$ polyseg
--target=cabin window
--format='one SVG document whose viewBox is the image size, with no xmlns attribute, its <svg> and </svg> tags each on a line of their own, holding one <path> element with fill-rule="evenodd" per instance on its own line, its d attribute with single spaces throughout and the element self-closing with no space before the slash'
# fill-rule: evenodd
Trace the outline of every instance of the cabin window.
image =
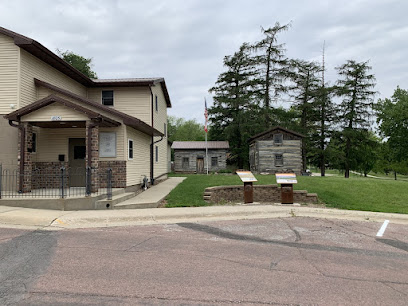
<svg viewBox="0 0 408 306">
<path fill-rule="evenodd" d="M 113 92 L 112 90 L 105 90 L 103 91 L 102 92 L 102 104 L 108 106 L 112 106 L 114 105 L 114 101 Z"/>
<path fill-rule="evenodd" d="M 275 166 L 278 167 L 283 166 L 283 155 L 281 154 L 275 154 Z"/>
<path fill-rule="evenodd" d="M 274 137 L 274 143 L 277 144 L 282 144 L 283 140 L 283 134 L 275 134 Z"/>
<path fill-rule="evenodd" d="M 211 157 L 211 166 L 213 167 L 217 167 L 218 165 L 218 157 Z"/>
<path fill-rule="evenodd" d="M 158 146 L 155 146 L 155 159 L 157 163 L 158 161 Z"/>
<path fill-rule="evenodd" d="M 37 135 L 36 133 L 32 133 L 32 153 L 36 153 L 37 141 Z"/>
<path fill-rule="evenodd" d="M 128 159 L 131 160 L 133 159 L 134 148 L 133 143 L 133 141 L 134 140 L 130 139 L 128 141 Z"/>
<path fill-rule="evenodd" d="M 182 162 L 182 168 L 184 169 L 188 169 L 189 167 L 189 158 L 187 157 L 183 157 Z"/>
</svg>

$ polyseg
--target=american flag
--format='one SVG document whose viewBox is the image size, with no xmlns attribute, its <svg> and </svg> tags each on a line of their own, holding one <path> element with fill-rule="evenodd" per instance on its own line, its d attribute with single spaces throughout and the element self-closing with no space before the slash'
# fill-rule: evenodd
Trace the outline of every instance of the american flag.
<svg viewBox="0 0 408 306">
<path fill-rule="evenodd" d="M 205 125 L 204 129 L 207 134 L 208 131 L 208 126 L 207 128 L 208 120 L 208 113 L 206 99 L 205 100 L 205 110 L 204 114 L 205 118 Z"/>
</svg>

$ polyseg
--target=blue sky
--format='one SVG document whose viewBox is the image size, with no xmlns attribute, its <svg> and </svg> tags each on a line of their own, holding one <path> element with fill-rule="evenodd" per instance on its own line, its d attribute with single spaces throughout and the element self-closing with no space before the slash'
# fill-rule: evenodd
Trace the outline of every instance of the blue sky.
<svg viewBox="0 0 408 306">
<path fill-rule="evenodd" d="M 378 98 L 389 97 L 397 86 L 407 89 L 408 63 L 405 59 L 408 53 L 408 24 L 405 20 L 408 7 L 408 1 L 358 1 L 309 1 L 294 0 L 290 1 L 192 0 L 121 1 L 101 0 L 97 1 L 55 0 L 18 1 L 0 0 L 0 25 L 11 30 L 35 39 L 54 52 L 58 49 L 70 50 L 83 56 L 93 58 L 94 68 L 100 78 L 165 77 L 173 107 L 168 114 L 203 122 L 204 96 L 211 107 L 212 99 L 207 90 L 213 86 L 218 76 L 223 70 L 223 57 L 234 53 L 244 41 L 252 43 L 261 39 L 261 27 L 273 26 L 278 20 L 281 24 L 292 23 L 290 30 L 280 35 L 279 41 L 286 44 L 287 57 L 320 61 L 324 40 L 326 47 L 326 78 L 333 83 L 337 78 L 335 68 L 349 59 L 369 62 L 377 79 Z"/>
</svg>

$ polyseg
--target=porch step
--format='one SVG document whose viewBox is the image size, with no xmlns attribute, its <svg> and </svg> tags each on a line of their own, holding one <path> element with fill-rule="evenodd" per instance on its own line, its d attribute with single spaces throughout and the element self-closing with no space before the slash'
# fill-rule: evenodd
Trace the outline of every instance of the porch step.
<svg viewBox="0 0 408 306">
<path fill-rule="evenodd" d="M 95 202 L 95 209 L 105 210 L 108 209 L 113 209 L 117 204 L 125 201 L 135 196 L 135 192 L 125 192 L 123 189 L 122 191 L 114 192 L 112 198 L 112 200 L 102 199 L 104 200 L 99 200 Z"/>
</svg>

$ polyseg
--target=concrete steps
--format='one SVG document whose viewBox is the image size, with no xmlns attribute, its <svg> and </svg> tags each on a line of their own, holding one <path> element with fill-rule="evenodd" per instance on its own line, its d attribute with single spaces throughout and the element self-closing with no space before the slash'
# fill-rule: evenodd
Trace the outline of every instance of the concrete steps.
<svg viewBox="0 0 408 306">
<path fill-rule="evenodd" d="M 95 209 L 102 210 L 111 209 L 115 208 L 116 205 L 134 197 L 135 197 L 136 193 L 134 192 L 126 192 L 123 190 L 122 192 L 118 192 L 112 196 L 112 200 L 103 199 L 95 202 Z"/>
</svg>

